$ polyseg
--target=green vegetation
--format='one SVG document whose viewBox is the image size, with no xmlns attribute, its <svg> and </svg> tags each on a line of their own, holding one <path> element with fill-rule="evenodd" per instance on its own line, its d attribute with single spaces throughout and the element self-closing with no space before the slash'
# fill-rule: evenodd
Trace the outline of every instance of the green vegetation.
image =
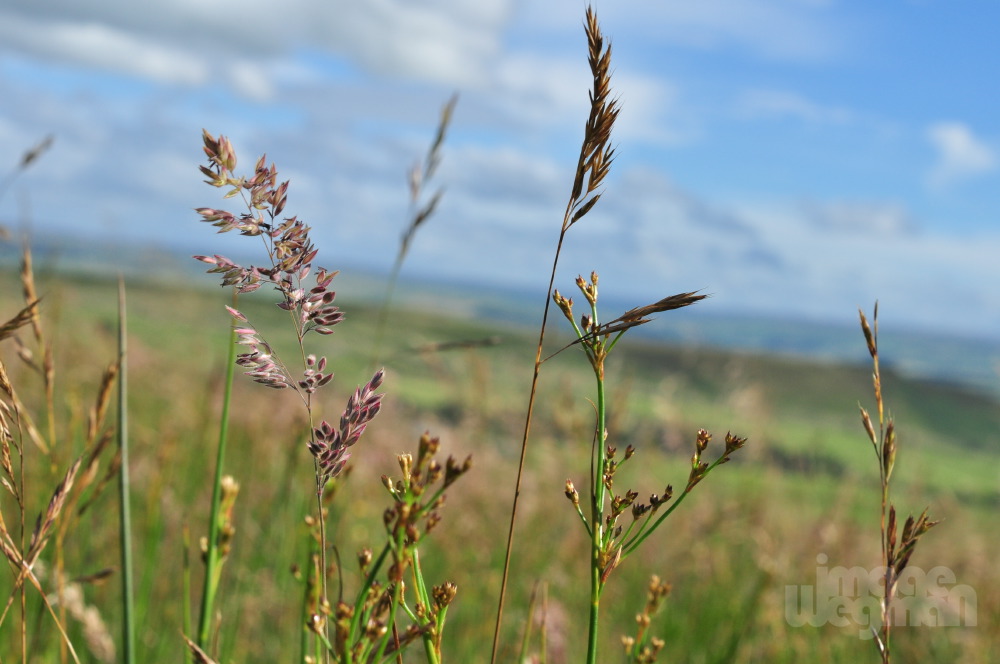
<svg viewBox="0 0 1000 664">
<path fill-rule="evenodd" d="M 632 632 L 651 572 L 674 585 L 653 628 L 667 643 L 663 654 L 674 661 L 869 661 L 871 647 L 850 628 L 790 626 L 784 620 L 784 587 L 814 582 L 817 554 L 826 553 L 831 565 L 868 566 L 877 558 L 878 477 L 856 408 L 871 390 L 867 369 L 632 342 L 608 366 L 612 426 L 642 453 L 641 479 L 682 485 L 686 478 L 692 437 L 698 427 L 753 433 L 751 441 L 704 493 L 673 515 L 669 533 L 658 533 L 608 590 L 603 628 L 610 660 L 619 636 Z M 512 480 L 534 333 L 485 320 L 448 320 L 427 311 L 399 311 L 407 328 L 390 327 L 385 348 L 400 349 L 386 361 L 392 387 L 381 416 L 351 460 L 354 465 L 332 504 L 331 533 L 346 564 L 378 535 L 386 497 L 378 476 L 398 472 L 394 458 L 428 428 L 457 456 L 475 455 L 470 480 L 449 493 L 449 513 L 428 543 L 423 572 L 433 579 L 446 575 L 459 585 L 444 646 L 445 660 L 483 661 L 488 650 L 502 558 L 506 494 Z M 183 528 L 189 526 L 196 542 L 206 521 L 228 334 L 224 291 L 136 281 L 129 284 L 131 450 L 139 660 L 181 662 Z M 996 440 L 998 405 L 973 394 L 886 374 L 882 380 L 897 419 L 901 461 L 894 474 L 898 501 L 945 519 L 919 548 L 912 563 L 926 570 L 943 564 L 978 593 L 978 627 L 901 628 L 893 637 L 901 661 L 987 661 L 1000 623 L 1000 574 L 992 563 L 1000 538 L 995 529 L 1000 462 Z M 312 469 L 295 404 L 244 380 L 234 386 L 240 414 L 232 423 L 228 472 L 241 483 L 235 538 L 219 593 L 221 662 L 283 662 L 298 645 L 301 585 L 292 571 L 307 555 Z M 575 444 L 587 437 L 593 413 L 585 400 L 591 369 L 565 354 L 547 362 L 539 397 L 553 407 L 540 409 L 523 491 L 521 541 L 516 546 L 500 661 L 512 661 L 535 579 L 548 584 L 548 661 L 580 661 L 584 646 L 577 618 L 587 604 L 586 571 L 575 555 L 582 543 L 578 523 L 565 518 L 564 480 L 588 472 Z M 82 417 L 106 365 L 115 359 L 115 284 L 51 274 L 39 281 L 43 320 L 54 333 L 63 459 L 82 448 Z M 117 567 L 116 500 L 106 491 L 82 518 L 86 531 L 65 544 L 65 567 L 74 579 Z M 347 319 L 327 345 L 337 364 L 334 405 L 364 379 L 378 308 L 345 300 Z M 117 641 L 120 618 L 118 585 L 105 581 L 84 585 L 84 595 Z M 58 656 L 58 636 L 31 594 L 27 595 L 34 656 L 45 662 Z M 4 343 L 4 363 L 31 410 L 42 406 L 39 380 Z M 437 352 L 412 351 L 428 344 L 500 336 L 496 346 Z M 946 431 L 926 416 L 942 400 L 965 406 Z M 60 474 L 46 464 L 32 464 L 29 486 L 54 486 Z M 9 274 L 0 312 L 18 311 L 16 274 Z M 274 307 L 265 296 L 245 298 L 243 310 L 265 314 Z M 42 511 L 49 494 L 38 488 L 27 513 Z M 0 658 L 15 657 L 14 640 L 2 640 Z M 70 637 L 83 644 L 82 624 L 69 620 Z"/>
</svg>

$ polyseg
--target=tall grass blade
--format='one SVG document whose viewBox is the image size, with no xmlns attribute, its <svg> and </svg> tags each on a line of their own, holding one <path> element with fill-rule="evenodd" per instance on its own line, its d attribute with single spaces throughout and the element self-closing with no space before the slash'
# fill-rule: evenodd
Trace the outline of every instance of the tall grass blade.
<svg viewBox="0 0 1000 664">
<path fill-rule="evenodd" d="M 220 560 L 218 544 L 222 490 L 223 465 L 228 437 L 229 417 L 237 353 L 237 322 L 234 320 L 231 326 L 224 394 L 220 424 L 210 515 L 209 529 L 200 617 L 196 645 L 203 650 L 208 647 L 209 634 L 215 597 L 218 587 Z M 236 308 L 238 296 L 234 289 L 232 307 Z"/>
<path fill-rule="evenodd" d="M 123 631 L 123 663 L 135 664 L 135 622 L 131 524 L 128 449 L 127 360 L 126 297 L 124 279 L 119 275 L 118 304 L 119 323 L 118 336 L 119 366 L 117 425 L 120 457 L 119 478 L 121 565 L 122 573 Z"/>
</svg>

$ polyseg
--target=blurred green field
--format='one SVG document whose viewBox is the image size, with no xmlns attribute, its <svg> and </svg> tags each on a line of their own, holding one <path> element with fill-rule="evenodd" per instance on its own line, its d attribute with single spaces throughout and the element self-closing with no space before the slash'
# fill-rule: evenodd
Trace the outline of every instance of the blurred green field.
<svg viewBox="0 0 1000 664">
<path fill-rule="evenodd" d="M 872 567 L 878 563 L 878 467 L 858 417 L 858 403 L 871 407 L 870 369 L 659 344 L 625 338 L 609 364 L 611 443 L 636 446 L 638 455 L 618 480 L 645 495 L 685 483 L 696 429 L 705 427 L 720 441 L 728 429 L 751 440 L 732 462 L 711 475 L 643 549 L 616 571 L 603 602 L 604 662 L 620 661 L 619 636 L 632 632 L 651 573 L 672 582 L 674 589 L 653 629 L 667 640 L 662 662 L 875 662 L 874 646 L 851 627 L 794 627 L 785 618 L 785 587 L 814 584 L 820 553 L 833 565 Z M 393 311 L 383 357 L 387 369 L 385 408 L 353 455 L 353 470 L 339 488 L 329 530 L 345 566 L 345 583 L 355 588 L 354 551 L 380 540 L 381 513 L 388 504 L 379 476 L 398 475 L 395 454 L 413 451 L 423 430 L 441 437 L 445 454 L 473 455 L 474 469 L 450 490 L 443 521 L 425 546 L 422 560 L 429 579 L 459 584 L 445 636 L 445 657 L 456 662 L 488 662 L 507 523 L 537 332 L 501 322 L 456 318 L 425 308 Z M 197 540 L 206 528 L 228 334 L 227 291 L 195 288 L 180 280 L 129 283 L 131 459 L 141 662 L 181 662 L 183 527 Z M 972 391 L 904 378 L 884 371 L 884 395 L 897 423 L 900 448 L 894 480 L 897 508 L 945 519 L 923 539 L 911 564 L 924 569 L 944 565 L 977 594 L 977 626 L 900 628 L 893 634 L 898 661 L 989 662 L 991 645 L 1000 641 L 1000 574 L 994 562 L 1000 541 L 1000 409 L 994 400 Z M 224 572 L 219 633 L 222 662 L 290 662 L 297 653 L 302 586 L 290 570 L 306 561 L 308 542 L 303 517 L 312 510 L 312 463 L 304 444 L 304 415 L 292 394 L 272 392 L 238 377 L 226 471 L 240 481 L 235 546 Z M 501 661 L 513 663 L 536 581 L 547 587 L 548 662 L 576 662 L 585 650 L 588 542 L 563 491 L 566 478 L 585 486 L 592 428 L 592 374 L 573 348 L 545 363 L 522 497 Z M 39 279 L 44 319 L 56 352 L 60 442 L 51 459 L 28 459 L 28 500 L 40 513 L 69 460 L 79 452 L 85 413 L 103 368 L 114 360 L 115 285 L 99 279 L 63 276 Z M 337 373 L 323 416 L 337 419 L 349 392 L 369 378 L 376 309 L 341 295 L 347 318 L 333 336 L 312 341 Z M 65 541 L 65 567 L 71 578 L 118 566 L 116 502 L 107 490 Z M 241 308 L 281 353 L 287 322 L 263 292 L 241 301 Z M 58 640 L 37 600 L 28 605 L 33 662 L 58 661 Z M 85 587 L 86 598 L 116 636 L 120 594 L 117 576 Z M 30 407 L 40 404 L 40 380 L 22 366 L 7 340 L 2 351 L 12 381 Z M 9 319 L 19 308 L 17 275 L 5 273 L 0 318 Z M 498 337 L 496 345 L 442 351 L 429 349 L 435 343 Z M 14 638 L 0 638 L 0 660 L 11 656 Z M 13 635 L 18 620 L 10 614 L 0 632 Z M 4 516 L 11 525 L 9 497 L 3 495 Z M 70 633 L 83 645 L 79 624 Z"/>
</svg>

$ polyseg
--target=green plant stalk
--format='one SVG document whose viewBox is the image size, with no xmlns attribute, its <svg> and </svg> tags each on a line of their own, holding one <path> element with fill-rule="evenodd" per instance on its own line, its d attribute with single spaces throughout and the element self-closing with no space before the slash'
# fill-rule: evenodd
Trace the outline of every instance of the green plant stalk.
<svg viewBox="0 0 1000 664">
<path fill-rule="evenodd" d="M 379 314 L 376 325 L 374 348 L 372 355 L 372 371 L 376 370 L 379 365 L 380 357 L 389 313 L 401 268 L 405 260 L 408 249 L 408 243 L 404 242 L 401 246 L 392 268 Z"/>
<path fill-rule="evenodd" d="M 323 502 L 325 486 L 320 480 L 319 462 L 314 457 L 313 462 L 317 480 L 317 514 L 320 536 L 320 580 L 321 593 L 320 608 L 327 606 L 328 599 L 327 564 L 326 551 L 327 547 L 325 514 Z M 329 620 L 324 620 L 322 624 L 322 631 L 320 635 L 325 643 L 329 644 Z M 307 401 L 307 410 L 309 417 L 310 432 L 314 431 L 311 404 L 311 396 Z M 329 651 L 329 646 L 324 651 L 323 661 L 328 664 L 330 660 Z M 305 351 L 300 336 L 299 347 L 304 356 Z"/>
<path fill-rule="evenodd" d="M 433 605 L 431 597 L 427 590 L 426 582 L 423 576 L 419 560 L 419 552 L 415 547 L 412 553 L 412 570 L 417 598 L 429 613 Z M 425 632 L 422 637 L 427 661 L 431 664 L 438 664 L 440 660 L 440 635 L 443 630 L 443 623 L 439 620 L 433 633 Z"/>
<path fill-rule="evenodd" d="M 355 603 L 353 615 L 349 633 L 351 639 L 356 635 L 364 613 L 363 609 L 365 600 L 367 596 L 367 590 L 375 582 L 375 578 L 385 561 L 391 548 L 391 543 L 387 542 L 377 559 L 370 566 L 370 570 L 361 589 L 359 591 Z"/>
<path fill-rule="evenodd" d="M 883 633 L 881 654 L 882 664 L 889 664 L 891 660 L 890 639 L 891 634 L 890 609 L 892 597 L 890 580 L 892 572 L 892 562 L 888 557 L 889 537 L 886 529 L 887 509 L 890 505 L 889 498 L 889 485 L 880 461 L 880 471 L 882 477 L 881 521 L 883 558 L 886 568 L 883 578 L 883 585 L 884 591 L 882 613 L 882 629 Z M 882 437 L 882 444 L 885 445 L 885 437 L 883 432 Z"/>
<path fill-rule="evenodd" d="M 424 636 L 423 639 L 425 655 L 428 663 L 431 664 L 440 664 L 440 654 L 438 649 L 432 636 Z"/>
<path fill-rule="evenodd" d="M 423 576 L 419 561 L 419 552 L 415 547 L 412 553 L 412 574 L 414 579 L 415 591 L 418 599 L 422 604 L 429 609 L 431 605 L 431 598 L 427 590 L 426 582 Z"/>
<path fill-rule="evenodd" d="M 123 277 L 119 276 L 119 326 L 118 330 L 119 364 L 117 418 L 118 437 L 120 458 L 119 479 L 121 565 L 122 569 L 123 635 L 123 661 L 127 664 L 135 664 L 135 613 L 133 597 L 133 572 L 131 538 L 131 526 L 129 486 L 127 385 L 127 340 L 125 287 Z"/>
<path fill-rule="evenodd" d="M 448 607 L 445 607 L 440 613 L 437 618 L 437 636 L 435 642 L 435 649 L 436 659 L 435 661 L 440 662 L 441 658 L 441 642 L 446 622 Z"/>
<path fill-rule="evenodd" d="M 530 597 L 527 612 L 528 619 L 525 622 L 525 627 L 521 642 L 519 653 L 516 661 L 521 662 L 528 661 L 527 657 L 528 649 L 532 632 L 533 619 L 535 612 L 535 605 L 537 597 L 539 581 L 536 581 L 535 586 Z"/>
<path fill-rule="evenodd" d="M 307 565 L 303 567 L 304 577 L 302 602 L 301 617 L 303 621 L 302 628 L 300 631 L 299 655 L 298 662 L 305 662 L 308 645 L 308 630 L 307 626 L 310 622 L 309 604 L 311 588 L 310 590 L 309 577 L 313 558 L 313 554 L 311 551 L 307 553 Z"/>
<path fill-rule="evenodd" d="M 403 600 L 403 582 L 402 580 L 394 582 L 392 590 L 392 600 L 389 604 L 389 617 L 386 621 L 386 629 L 384 634 L 375 651 L 375 655 L 372 660 L 378 662 L 382 662 L 382 655 L 389 646 L 389 637 L 392 636 L 392 626 L 396 624 L 396 611 Z M 402 544 L 402 536 L 397 539 L 397 545 Z"/>
<path fill-rule="evenodd" d="M 389 614 L 386 625 L 387 629 L 376 650 L 372 661 L 378 662 L 382 661 L 383 654 L 388 645 L 389 639 L 392 633 L 392 627 L 395 623 L 396 612 L 402 600 L 402 593 L 403 589 L 402 578 L 393 582 L 393 596 L 390 605 Z M 393 557 L 396 563 L 403 559 L 401 557 L 406 555 L 405 546 L 405 539 L 406 535 L 404 529 L 399 528 L 394 540 L 392 540 L 390 545 L 394 553 Z M 430 664 L 437 664 L 436 660 Z"/>
<path fill-rule="evenodd" d="M 389 640 L 393 633 L 392 627 L 395 623 L 396 614 L 399 606 L 402 602 L 402 596 L 403 588 L 401 582 L 397 582 L 394 587 L 393 592 L 393 596 L 390 607 L 386 633 L 383 637 L 376 651 L 373 661 L 379 662 L 382 661 L 383 655 L 389 643 Z M 438 664 L 437 659 L 430 660 L 430 664 Z"/>
<path fill-rule="evenodd" d="M 313 662 L 319 662 L 323 657 L 323 653 L 331 649 L 325 629 L 322 633 L 312 629 L 312 616 L 309 610 L 312 601 L 322 602 L 322 585 L 320 581 L 320 569 L 321 563 L 316 538 L 310 538 L 312 546 L 307 558 L 305 585 L 303 597 L 302 617 L 304 621 L 300 636 L 301 653 L 300 662 L 308 662 L 309 634 L 312 633 Z M 322 647 L 325 641 L 326 650 Z"/>
<path fill-rule="evenodd" d="M 677 509 L 690 493 L 686 488 L 657 519 L 650 527 L 641 529 L 632 539 L 625 542 L 623 546 L 622 555 L 623 558 L 627 555 L 635 551 L 656 529 L 676 509 Z M 717 459 L 708 466 L 703 475 L 702 482 L 721 463 L 721 459 Z"/>
<path fill-rule="evenodd" d="M 316 633 L 317 638 L 317 642 L 323 646 L 323 652 L 328 654 L 333 648 L 333 646 L 329 640 L 326 635 L 321 632 Z M 318 660 L 318 652 L 317 654 L 317 662 Z"/>
<path fill-rule="evenodd" d="M 597 382 L 597 427 L 596 454 L 591 456 L 595 464 L 591 474 L 592 489 L 591 542 L 591 584 L 587 664 L 596 664 L 597 660 L 600 598 L 603 585 L 601 577 L 600 560 L 600 553 L 604 545 L 603 507 L 605 499 L 605 488 L 603 480 L 603 469 L 606 454 L 604 434 L 606 423 L 606 400 L 603 365 L 603 358 L 594 365 Z"/>
<path fill-rule="evenodd" d="M 540 660 L 539 664 L 547 664 L 547 634 L 548 630 L 546 625 L 548 618 L 547 585 L 543 585 L 542 590 L 542 613 L 543 617 L 542 624 L 539 631 L 540 649 Z"/>
<path fill-rule="evenodd" d="M 367 597 L 367 589 L 371 588 L 379 571 L 384 563 L 392 547 L 391 542 L 387 542 L 377 559 L 369 567 L 369 571 L 364 582 L 359 590 L 356 598 L 347 640 L 343 664 L 350 664 L 354 661 L 351 644 L 357 639 L 358 631 L 363 620 L 367 623 L 368 616 L 364 609 L 364 604 Z"/>
<path fill-rule="evenodd" d="M 229 417 L 236 362 L 237 344 L 236 324 L 234 320 L 230 331 L 227 369 L 216 459 L 216 465 L 211 506 L 207 552 L 197 643 L 202 650 L 207 650 L 212 611 L 220 577 L 220 560 L 217 540 L 219 531 L 219 515 L 221 500 L 221 491 L 222 471 L 228 434 Z M 237 296 L 234 291 L 233 300 L 234 309 L 237 302 Z"/>
<path fill-rule="evenodd" d="M 182 566 L 183 570 L 182 574 L 183 592 L 183 632 L 185 636 L 192 634 L 193 621 L 191 609 L 191 567 L 190 552 L 191 544 L 189 527 L 185 524 L 183 528 L 182 539 L 183 550 L 182 553 Z"/>
</svg>

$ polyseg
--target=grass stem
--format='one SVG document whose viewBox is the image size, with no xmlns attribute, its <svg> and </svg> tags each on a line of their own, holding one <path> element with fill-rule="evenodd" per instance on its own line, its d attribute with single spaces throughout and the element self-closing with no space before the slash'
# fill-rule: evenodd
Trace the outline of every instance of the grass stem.
<svg viewBox="0 0 1000 664">
<path fill-rule="evenodd" d="M 228 348 L 227 369 L 216 456 L 215 472 L 211 505 L 208 540 L 198 633 L 197 645 L 204 650 L 208 648 L 209 633 L 215 596 L 218 588 L 220 560 L 218 544 L 218 538 L 220 527 L 220 505 L 221 505 L 223 466 L 228 435 L 229 418 L 236 362 L 237 346 L 237 325 L 235 320 L 231 326 Z M 232 307 L 236 307 L 238 296 L 234 290 Z"/>
<path fill-rule="evenodd" d="M 576 174 L 562 223 L 553 260 L 540 326 L 514 491 L 510 513 L 510 519 L 490 663 L 496 663 L 513 543 L 515 525 L 541 365 L 545 333 L 561 251 L 569 228 L 589 212 L 600 198 L 600 193 L 594 193 L 600 188 L 613 160 L 614 151 L 608 144 L 618 111 L 617 102 L 610 99 L 610 45 L 606 50 L 596 15 L 588 5 L 585 21 L 585 30 L 588 42 L 589 63 L 593 77 L 593 86 L 590 96 L 590 112 L 576 168 Z M 599 528 L 594 524 L 594 533 Z"/>
<path fill-rule="evenodd" d="M 123 662 L 130 664 L 135 663 L 135 621 L 132 546 L 128 444 L 128 412 L 126 298 L 125 286 L 123 277 L 119 275 L 118 294 L 118 311 L 119 315 L 118 338 L 119 361 L 117 425 L 120 458 L 119 479 L 121 567 L 122 571 L 123 633 Z"/>
<path fill-rule="evenodd" d="M 604 505 L 606 493 L 603 477 L 606 454 L 605 440 L 606 420 L 606 396 L 603 367 L 603 361 L 594 366 L 597 383 L 597 418 L 595 460 L 591 475 L 591 539 L 591 587 L 588 628 L 588 650 L 587 663 L 596 664 L 597 658 L 600 598 L 603 584 L 602 577 L 601 553 L 605 547 L 604 536 Z"/>
</svg>

